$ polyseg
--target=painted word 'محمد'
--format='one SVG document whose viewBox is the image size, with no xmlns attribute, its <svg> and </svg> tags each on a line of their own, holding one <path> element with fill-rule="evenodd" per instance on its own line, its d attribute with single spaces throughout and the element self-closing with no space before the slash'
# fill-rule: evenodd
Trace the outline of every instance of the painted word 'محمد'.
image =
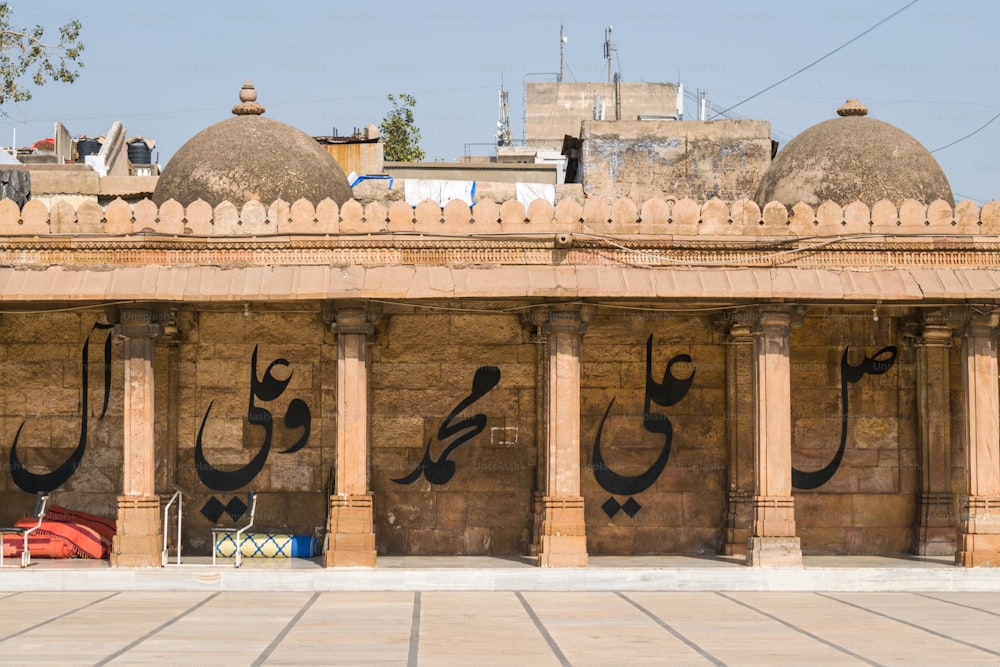
<svg viewBox="0 0 1000 667">
<path fill-rule="evenodd" d="M 499 383 L 501 375 L 500 369 L 494 366 L 484 366 L 477 369 L 473 379 L 472 390 L 468 396 L 455 406 L 439 427 L 436 437 L 439 443 L 466 430 L 450 443 L 436 460 L 431 457 L 430 450 L 433 439 L 429 439 L 421 461 L 412 472 L 404 477 L 391 480 L 398 484 L 411 484 L 423 475 L 432 484 L 441 485 L 451 480 L 456 470 L 456 464 L 448 458 L 458 447 L 478 435 L 486 428 L 487 416 L 482 413 L 477 414 L 453 424 L 452 421 L 464 410 L 483 397 Z"/>
</svg>

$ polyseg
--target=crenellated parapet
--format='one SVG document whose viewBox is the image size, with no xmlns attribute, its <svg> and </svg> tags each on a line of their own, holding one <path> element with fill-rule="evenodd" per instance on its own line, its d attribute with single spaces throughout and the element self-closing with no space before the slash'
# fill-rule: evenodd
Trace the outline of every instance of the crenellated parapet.
<svg viewBox="0 0 1000 667">
<path fill-rule="evenodd" d="M 0 200 L 0 237 L 28 237 L 71 234 L 116 236 L 157 235 L 184 237 L 246 237 L 359 235 L 397 233 L 452 236 L 499 234 L 573 233 L 606 236 L 692 237 L 804 237 L 858 235 L 1000 235 L 1000 202 L 994 200 L 981 207 L 966 199 L 953 207 L 941 199 L 926 205 L 910 199 L 898 206 L 884 199 L 870 208 L 859 201 L 843 206 L 827 200 L 816 208 L 800 202 L 790 209 L 775 201 L 761 208 L 751 200 L 725 201 L 714 199 L 701 203 L 689 198 L 645 200 L 589 198 L 582 205 L 573 199 L 561 199 L 555 206 L 538 199 L 526 207 L 517 200 L 477 202 L 472 208 L 459 200 L 442 207 L 428 199 L 414 207 L 402 201 L 377 201 L 364 205 L 353 199 L 340 206 L 328 199 L 314 205 L 308 201 L 262 203 L 254 200 L 238 207 L 226 201 L 214 207 L 201 200 L 184 207 L 172 199 L 158 206 L 148 199 L 132 204 L 118 199 L 103 207 L 89 200 L 77 205 L 58 200 L 50 207 L 39 201 L 30 201 L 21 209 L 10 199 Z"/>
</svg>

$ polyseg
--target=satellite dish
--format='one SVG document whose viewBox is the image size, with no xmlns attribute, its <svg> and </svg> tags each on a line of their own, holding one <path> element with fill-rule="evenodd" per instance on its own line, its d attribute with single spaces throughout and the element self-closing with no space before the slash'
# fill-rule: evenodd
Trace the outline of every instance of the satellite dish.
<svg viewBox="0 0 1000 667">
<path fill-rule="evenodd" d="M 564 36 L 563 36 L 561 41 L 565 44 L 568 43 L 568 37 Z"/>
</svg>

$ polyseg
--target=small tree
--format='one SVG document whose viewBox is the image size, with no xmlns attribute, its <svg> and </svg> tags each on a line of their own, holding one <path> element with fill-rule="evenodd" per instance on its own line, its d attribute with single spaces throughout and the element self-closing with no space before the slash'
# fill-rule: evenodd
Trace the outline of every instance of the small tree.
<svg viewBox="0 0 1000 667">
<path fill-rule="evenodd" d="M 53 43 L 43 41 L 44 30 L 42 26 L 19 29 L 12 26 L 13 9 L 6 3 L 0 3 L 0 106 L 7 102 L 17 102 L 30 100 L 32 96 L 30 88 L 25 87 L 21 80 L 25 74 L 29 74 L 33 86 L 43 86 L 47 81 L 72 82 L 79 76 L 78 67 L 82 67 L 79 57 L 84 47 L 80 39 L 81 23 L 73 20 L 59 28 L 59 40 Z"/>
<path fill-rule="evenodd" d="M 414 122 L 413 108 L 417 102 L 412 95 L 403 93 L 397 96 L 390 94 L 386 97 L 393 106 L 380 125 L 380 131 L 383 138 L 384 156 L 386 161 L 409 162 L 423 160 L 425 153 L 419 146 L 421 135 Z"/>
</svg>

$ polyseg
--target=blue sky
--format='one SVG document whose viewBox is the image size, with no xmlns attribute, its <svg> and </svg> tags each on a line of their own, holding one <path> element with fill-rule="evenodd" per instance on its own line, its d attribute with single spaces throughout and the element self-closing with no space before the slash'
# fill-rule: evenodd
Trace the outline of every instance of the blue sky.
<svg viewBox="0 0 1000 667">
<path fill-rule="evenodd" d="M 83 23 L 84 67 L 76 84 L 46 84 L 30 102 L 6 105 L 0 124 L 0 144 L 9 145 L 14 129 L 20 146 L 51 135 L 53 121 L 61 120 L 73 135 L 99 136 L 120 119 L 130 134 L 155 138 L 161 165 L 198 130 L 228 117 L 244 79 L 252 79 L 269 116 L 317 136 L 379 122 L 389 109 L 386 93 L 411 93 L 418 99 L 415 113 L 427 159 L 452 160 L 470 150 L 474 155 L 490 153 L 497 117 L 497 94 L 502 81 L 510 93 L 513 135 L 523 137 L 523 83 L 554 80 L 559 68 L 559 30 L 565 29 L 565 81 L 605 81 L 604 29 L 613 25 L 614 67 L 625 81 L 681 81 L 691 95 L 703 89 L 717 111 L 737 104 L 839 47 L 905 6 L 898 15 L 792 79 L 734 108 L 728 117 L 767 120 L 782 146 L 805 128 L 830 118 L 847 97 L 861 99 L 871 116 L 899 126 L 935 153 L 957 196 L 982 203 L 1000 197 L 1000 119 L 952 147 L 942 148 L 978 129 L 1000 113 L 1000 52 L 995 45 L 1000 3 L 969 0 L 872 0 L 680 3 L 504 0 L 493 4 L 445 1 L 430 3 L 254 2 L 71 2 L 67 0 L 35 0 L 15 4 L 15 24 L 56 27 L 75 17 Z"/>
</svg>

